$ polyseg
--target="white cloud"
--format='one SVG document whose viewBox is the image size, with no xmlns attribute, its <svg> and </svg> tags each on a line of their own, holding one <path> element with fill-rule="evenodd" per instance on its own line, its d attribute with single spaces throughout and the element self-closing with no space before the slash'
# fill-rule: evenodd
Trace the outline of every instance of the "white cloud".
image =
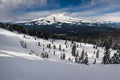
<svg viewBox="0 0 120 80">
<path fill-rule="evenodd" d="M 22 14 L 20 13 L 15 14 L 13 11 L 14 10 L 22 10 L 24 8 L 31 8 L 37 5 L 42 6 L 40 7 L 46 6 L 47 8 L 47 0 L 0 0 L 0 21 L 11 21 L 22 20 L 33 19 L 43 17 L 50 15 L 54 13 L 58 13 L 60 12 L 65 13 L 70 16 L 80 18 L 78 17 L 87 18 L 94 18 L 98 20 L 113 21 L 119 21 L 120 23 L 120 9 L 119 11 L 120 7 L 120 0 L 92 0 L 91 3 L 87 4 L 83 6 L 71 7 L 55 10 L 38 11 L 36 13 L 35 11 L 31 12 L 24 12 L 23 10 Z M 75 10 L 78 12 L 69 12 L 69 10 Z M 100 5 L 98 8 L 94 8 L 99 5 Z M 81 11 L 79 11 L 79 9 L 84 9 Z M 110 13 L 107 13 L 108 11 Z M 89 9 L 86 8 L 91 8 Z M 104 13 L 105 11 L 106 13 Z"/>
<path fill-rule="evenodd" d="M 0 21 L 10 21 L 18 19 L 14 16 L 15 14 L 14 15 L 13 10 L 23 8 L 30 8 L 36 6 L 36 5 L 43 6 L 47 4 L 47 0 L 0 0 Z"/>
</svg>

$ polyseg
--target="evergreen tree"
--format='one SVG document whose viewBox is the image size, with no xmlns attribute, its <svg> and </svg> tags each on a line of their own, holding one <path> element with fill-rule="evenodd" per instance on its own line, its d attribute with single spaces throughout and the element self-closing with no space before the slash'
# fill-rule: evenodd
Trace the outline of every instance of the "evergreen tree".
<svg viewBox="0 0 120 80">
<path fill-rule="evenodd" d="M 93 64 L 96 64 L 96 60 L 95 58 Z"/>
<path fill-rule="evenodd" d="M 60 57 L 63 61 L 64 60 L 66 56 L 65 53 L 61 53 Z"/>
<path fill-rule="evenodd" d="M 54 43 L 53 39 L 52 41 L 52 45 Z"/>
<path fill-rule="evenodd" d="M 27 48 L 27 44 L 23 41 L 20 41 L 20 45 L 24 48 Z"/>
<path fill-rule="evenodd" d="M 81 42 L 80 44 L 80 48 L 82 46 Z"/>
<path fill-rule="evenodd" d="M 79 44 L 77 44 L 77 49 L 79 46 Z"/>
<path fill-rule="evenodd" d="M 102 63 L 105 64 L 109 64 L 110 62 L 110 49 L 109 51 L 110 47 L 110 45 L 108 41 L 105 46 L 105 51 Z"/>
<path fill-rule="evenodd" d="M 120 48 L 119 50 L 118 48 L 117 53 L 115 53 L 111 59 L 111 64 L 120 64 Z"/>
<path fill-rule="evenodd" d="M 65 46 L 67 43 L 67 39 L 65 42 Z"/>
<path fill-rule="evenodd" d="M 99 48 L 96 53 L 96 58 L 99 58 Z"/>
<path fill-rule="evenodd" d="M 41 52 L 41 57 L 44 58 L 48 58 L 49 56 L 47 52 L 43 52 L 42 54 Z"/>
<path fill-rule="evenodd" d="M 92 47 L 95 48 L 95 45 Z"/>
<path fill-rule="evenodd" d="M 78 63 L 78 58 L 79 57 L 75 56 L 75 62 Z"/>
<path fill-rule="evenodd" d="M 45 58 L 48 58 L 49 57 L 47 52 L 45 52 Z"/>
<path fill-rule="evenodd" d="M 55 56 L 55 51 L 53 53 Z"/>
<path fill-rule="evenodd" d="M 51 44 L 50 43 L 46 46 L 50 49 L 51 48 Z"/>
<path fill-rule="evenodd" d="M 38 46 L 40 46 L 40 42 L 38 42 Z"/>
<path fill-rule="evenodd" d="M 81 63 L 84 63 L 84 54 L 85 56 L 84 52 L 84 48 L 81 53 L 80 59 L 79 59 Z"/>
<path fill-rule="evenodd" d="M 111 59 L 111 64 L 119 64 L 120 63 L 120 59 L 118 53 L 115 53 Z"/>
<path fill-rule="evenodd" d="M 44 53 L 44 49 L 43 47 L 43 51 Z"/>
<path fill-rule="evenodd" d="M 86 56 L 84 62 L 87 66 L 89 64 L 88 60 L 88 56 L 86 52 Z"/>
<path fill-rule="evenodd" d="M 54 44 L 53 49 L 56 49 L 56 46 Z"/>
<path fill-rule="evenodd" d="M 65 50 L 66 49 L 63 49 L 63 53 Z"/>
<path fill-rule="evenodd" d="M 73 54 L 71 55 L 75 57 L 76 55 L 76 44 L 74 44 L 72 48 L 71 54 Z"/>
<path fill-rule="evenodd" d="M 61 45 L 59 45 L 59 49 L 61 52 Z"/>
<path fill-rule="evenodd" d="M 67 58 L 66 57 L 65 53 L 63 53 L 63 59 Z"/>
<path fill-rule="evenodd" d="M 67 44 L 66 47 L 67 49 Z"/>
<path fill-rule="evenodd" d="M 25 35 L 22 37 L 25 38 Z"/>
</svg>

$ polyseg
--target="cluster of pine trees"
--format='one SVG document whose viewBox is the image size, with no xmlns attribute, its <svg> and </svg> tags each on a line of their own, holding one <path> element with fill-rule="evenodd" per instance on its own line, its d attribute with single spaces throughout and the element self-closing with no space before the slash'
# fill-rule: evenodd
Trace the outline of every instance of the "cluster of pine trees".
<svg viewBox="0 0 120 80">
<path fill-rule="evenodd" d="M 84 48 L 82 51 L 80 56 L 78 51 L 76 51 L 76 47 L 79 47 L 77 46 L 79 45 L 75 46 L 77 45 L 74 43 L 73 44 L 71 53 L 73 57 L 74 56 L 75 57 L 75 61 L 76 63 L 80 63 L 88 65 L 89 64 L 87 52 L 84 52 Z"/>
<path fill-rule="evenodd" d="M 110 46 L 110 42 L 108 41 L 106 46 L 105 47 L 105 51 L 102 63 L 105 64 L 120 64 L 120 47 L 118 48 L 116 53 L 114 53 L 114 54 L 111 58 Z"/>
<path fill-rule="evenodd" d="M 20 41 L 20 45 L 24 48 L 27 48 L 27 46 L 26 42 L 22 41 Z"/>
<path fill-rule="evenodd" d="M 65 39 L 66 40 L 65 42 L 66 48 L 68 47 L 67 43 L 67 39 L 68 40 L 71 40 L 71 45 L 72 49 L 71 53 L 75 58 L 74 62 L 75 61 L 77 63 L 89 64 L 87 52 L 86 52 L 83 50 L 80 56 L 79 53 L 76 49 L 76 47 L 81 46 L 79 45 L 74 43 L 74 41 L 79 41 L 85 43 L 90 43 L 96 45 L 92 48 L 96 48 L 96 50 L 98 46 L 103 47 L 105 47 L 105 50 L 102 62 L 104 64 L 120 64 L 120 46 L 117 44 L 120 44 L 120 37 L 119 32 L 105 32 L 103 33 L 102 33 L 98 35 L 94 34 L 94 36 L 92 35 L 87 35 L 87 36 L 83 34 L 80 36 L 76 36 L 76 34 L 70 35 L 68 35 L 62 36 L 62 39 Z M 56 39 L 61 37 L 54 34 L 51 34 L 47 32 L 41 32 L 31 29 L 26 28 L 22 26 L 6 24 L 2 23 L 0 23 L 0 28 L 2 28 L 12 31 L 18 31 L 18 33 L 22 33 L 27 34 L 31 36 L 35 36 L 35 41 L 37 37 L 40 38 L 49 39 L 47 38 L 52 38 Z M 62 49 L 60 44 L 58 49 L 61 51 L 63 51 L 63 53 L 61 53 L 60 58 L 64 60 L 66 56 L 65 52 L 64 54 L 65 49 Z M 44 49 L 43 47 L 43 52 L 40 56 L 43 58 L 47 58 L 49 57 L 48 53 L 44 51 Z M 27 48 L 27 44 L 23 41 L 20 41 L 20 45 L 24 48 Z M 110 48 L 115 49 L 117 49 L 117 51 L 112 57 L 111 55 Z M 95 53 L 93 53 L 97 56 L 96 57 L 93 63 L 94 64 L 96 63 L 96 59 L 99 58 L 99 50 Z M 48 43 L 47 48 L 52 49 L 50 48 L 56 49 L 56 45 L 51 46 L 51 44 L 49 44 Z M 32 52 L 31 50 L 30 55 L 33 54 L 39 55 L 37 54 L 33 51 Z M 41 46 L 40 42 L 38 42 L 38 46 Z M 55 41 L 52 41 L 52 45 L 54 42 Z M 55 56 L 55 52 L 54 50 L 54 54 Z M 71 60 L 70 58 L 69 60 Z"/>
</svg>

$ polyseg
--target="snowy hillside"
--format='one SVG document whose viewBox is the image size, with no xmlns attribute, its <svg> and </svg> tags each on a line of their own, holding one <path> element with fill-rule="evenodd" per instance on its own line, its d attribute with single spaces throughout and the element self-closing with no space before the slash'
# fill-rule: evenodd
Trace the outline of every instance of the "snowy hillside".
<svg viewBox="0 0 120 80">
<path fill-rule="evenodd" d="M 119 73 L 120 75 L 120 71 L 119 69 L 120 65 L 105 65 L 101 64 L 102 59 L 104 51 L 105 50 L 99 47 L 96 49 L 92 47 L 95 46 L 91 44 L 87 44 L 76 42 L 74 42 L 78 45 L 77 49 L 77 53 L 78 52 L 80 56 L 82 51 L 84 48 L 84 52 L 87 52 L 88 56 L 88 60 L 90 65 L 79 64 L 75 63 L 74 58 L 71 54 L 71 49 L 73 45 L 72 46 L 71 41 L 59 40 L 54 40 L 52 39 L 46 40 L 34 37 L 32 37 L 28 35 L 20 34 L 16 32 L 11 32 L 0 28 L 0 80 L 81 80 L 79 79 L 86 80 L 116 80 L 120 79 Z M 95 57 L 94 51 L 96 54 L 97 50 L 99 50 L 99 58 L 96 59 L 98 64 L 94 65 L 93 64 Z M 42 58 L 41 55 L 44 52 L 48 54 L 48 58 Z M 65 60 L 61 60 L 60 57 L 61 57 L 61 53 L 66 55 Z M 111 50 L 111 54 L 115 53 L 116 51 Z M 61 48 L 60 50 L 60 46 L 61 44 Z M 49 49 L 48 47 L 49 45 Z"/>
</svg>

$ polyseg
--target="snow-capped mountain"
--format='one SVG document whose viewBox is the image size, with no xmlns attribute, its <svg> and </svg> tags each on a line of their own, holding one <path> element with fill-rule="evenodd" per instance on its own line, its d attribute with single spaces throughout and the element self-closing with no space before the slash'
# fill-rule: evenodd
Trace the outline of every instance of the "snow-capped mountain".
<svg viewBox="0 0 120 80">
<path fill-rule="evenodd" d="M 35 25 L 33 24 L 38 25 L 50 25 L 56 23 L 64 23 L 73 24 L 77 24 L 81 22 L 82 20 L 83 22 L 83 20 L 70 17 L 65 15 L 66 14 L 60 13 L 55 13 L 57 14 L 53 14 L 44 18 L 40 18 L 27 21 L 19 21 L 15 23 L 24 23 L 26 25 Z"/>
<path fill-rule="evenodd" d="M 94 19 L 79 18 L 75 18 L 64 15 L 66 14 L 60 13 L 55 13 L 57 14 L 53 14 L 44 18 L 32 19 L 33 20 L 23 21 L 19 21 L 14 23 L 17 24 L 22 24 L 27 26 L 28 25 L 33 26 L 31 25 L 35 26 L 33 25 L 39 25 L 37 26 L 42 25 L 47 25 L 58 24 L 56 25 L 60 26 L 64 23 L 69 24 L 67 25 L 72 25 L 70 24 L 74 25 L 89 26 L 95 26 L 100 27 L 100 26 L 104 27 L 102 26 L 113 27 L 120 27 L 120 23 L 117 23 L 109 21 L 101 21 Z"/>
</svg>

